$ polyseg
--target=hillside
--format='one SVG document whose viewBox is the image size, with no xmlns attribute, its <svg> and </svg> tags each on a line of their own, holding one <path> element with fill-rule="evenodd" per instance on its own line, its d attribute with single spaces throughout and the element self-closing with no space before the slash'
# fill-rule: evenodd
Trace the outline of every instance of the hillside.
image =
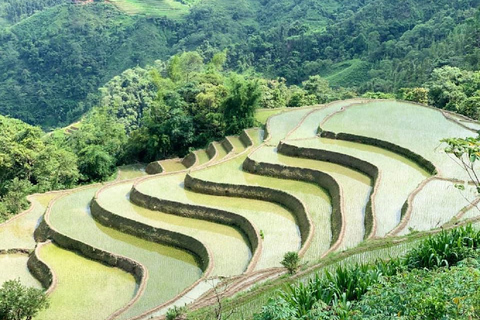
<svg viewBox="0 0 480 320">
<path fill-rule="evenodd" d="M 289 83 L 297 84 L 316 74 L 326 77 L 333 86 L 351 87 L 361 92 L 368 91 L 394 92 L 403 87 L 421 86 L 428 78 L 433 69 L 447 64 L 467 69 L 477 68 L 478 46 L 475 39 L 479 24 L 474 16 L 479 1 L 404 2 L 379 0 L 371 1 L 267 1 L 247 0 L 232 2 L 225 0 L 212 0 L 182 4 L 187 9 L 178 17 L 154 11 L 150 15 L 124 13 L 111 4 L 97 2 L 84 5 L 67 4 L 50 7 L 58 2 L 47 2 L 36 10 L 29 9 L 22 17 L 32 14 L 28 19 L 3 30 L 0 42 L 0 84 L 0 113 L 49 128 L 65 125 L 76 120 L 96 102 L 97 89 L 111 78 L 128 68 L 149 64 L 158 59 L 167 60 L 171 55 L 181 51 L 198 50 L 208 59 L 219 50 L 228 49 L 228 69 L 243 71 L 253 68 L 268 77 L 285 77 Z M 144 1 L 138 1 L 138 5 L 152 5 Z"/>
</svg>

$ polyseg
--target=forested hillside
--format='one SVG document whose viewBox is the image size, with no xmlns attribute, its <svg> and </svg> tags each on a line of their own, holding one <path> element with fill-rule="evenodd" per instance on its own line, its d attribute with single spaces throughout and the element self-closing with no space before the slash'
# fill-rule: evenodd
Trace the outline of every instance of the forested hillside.
<svg viewBox="0 0 480 320">
<path fill-rule="evenodd" d="M 292 1 L 243 0 L 234 2 L 222 0 L 188 2 L 190 10 L 182 15 L 172 13 L 163 18 L 161 12 L 153 12 L 149 15 L 129 15 L 110 3 L 97 2 L 81 5 L 59 0 L 43 1 L 19 1 L 9 0 L 0 7 L 3 28 L 0 33 L 0 113 L 48 128 L 64 125 L 78 118 L 92 106 L 93 98 L 86 100 L 89 95 L 97 95 L 99 87 L 124 70 L 136 66 L 144 67 L 158 59 L 164 60 L 178 52 L 196 50 L 207 60 L 216 52 L 228 48 L 227 68 L 239 72 L 253 69 L 271 78 L 284 77 L 289 84 L 299 84 L 310 76 L 319 74 L 334 86 L 352 88 L 361 93 L 368 91 L 395 92 L 404 87 L 422 86 L 435 68 L 447 65 L 469 70 L 478 67 L 480 56 L 478 46 L 479 20 L 476 14 L 480 0 L 437 1 L 343 0 L 318 1 L 314 0 Z"/>
<path fill-rule="evenodd" d="M 75 5 L 67 3 L 41 12 L 4 30 L 1 35 L 0 60 L 0 108 L 1 112 L 34 124 L 40 124 L 47 128 L 66 124 L 82 115 L 86 110 L 81 103 L 89 94 L 97 92 L 98 87 L 127 68 L 137 65 L 142 65 L 153 61 L 153 57 L 160 58 L 168 56 L 170 33 L 161 21 L 144 19 L 125 15 L 111 5 L 105 4 Z"/>
<path fill-rule="evenodd" d="M 0 5 L 0 26 L 15 24 L 21 20 L 26 18 L 46 8 L 52 7 L 64 3 L 68 3 L 71 1 L 65 0 L 4 0 Z"/>
</svg>

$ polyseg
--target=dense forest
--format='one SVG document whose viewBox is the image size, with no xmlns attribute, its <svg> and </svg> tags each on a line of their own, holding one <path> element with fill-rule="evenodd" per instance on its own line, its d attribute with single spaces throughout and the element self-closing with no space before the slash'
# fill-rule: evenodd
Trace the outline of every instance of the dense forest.
<svg viewBox="0 0 480 320">
<path fill-rule="evenodd" d="M 344 87 L 362 93 L 369 91 L 395 93 L 403 87 L 419 87 L 428 82 L 434 69 L 447 65 L 466 70 L 475 70 L 479 63 L 478 35 L 480 31 L 480 21 L 477 12 L 479 1 L 393 1 L 385 0 L 275 1 L 245 0 L 232 3 L 221 0 L 195 2 L 186 17 L 173 19 L 167 17 L 125 14 L 111 4 L 98 2 L 82 6 L 59 0 L 17 1 L 11 0 L 0 6 L 0 14 L 4 27 L 0 29 L 0 113 L 18 118 L 31 124 L 52 128 L 73 122 L 92 107 L 93 96 L 98 97 L 98 88 L 123 71 L 136 66 L 144 67 L 158 59 L 166 60 L 175 53 L 197 50 L 207 61 L 216 52 L 228 49 L 226 68 L 238 72 L 255 71 L 267 78 L 285 78 L 288 84 L 299 84 L 310 76 L 319 75 L 328 80 L 333 87 Z"/>
</svg>

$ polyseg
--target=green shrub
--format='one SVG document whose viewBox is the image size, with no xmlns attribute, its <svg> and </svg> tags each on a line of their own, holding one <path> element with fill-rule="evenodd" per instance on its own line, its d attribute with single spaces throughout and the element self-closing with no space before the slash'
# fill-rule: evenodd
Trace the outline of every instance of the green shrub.
<svg viewBox="0 0 480 320">
<path fill-rule="evenodd" d="M 48 308 L 49 305 L 46 294 L 42 290 L 33 288 L 28 288 L 22 285 L 19 279 L 4 282 L 0 290 L 0 319 L 5 320 L 16 320 L 31 319 L 42 309 Z"/>
<path fill-rule="evenodd" d="M 384 279 L 370 289 L 354 309 L 354 319 L 478 319 L 480 315 L 480 270 L 469 267 L 452 267 L 451 269 L 445 268 L 439 268 L 435 270 L 417 269 Z"/>
<path fill-rule="evenodd" d="M 169 308 L 167 311 L 166 316 L 166 320 L 174 320 L 183 319 L 186 314 L 186 307 L 180 307 L 174 306 L 173 308 Z"/>
<path fill-rule="evenodd" d="M 300 259 L 297 252 L 288 252 L 284 255 L 284 259 L 280 262 L 284 267 L 288 269 L 289 273 L 292 274 L 296 273 L 299 267 L 299 263 Z"/>
<path fill-rule="evenodd" d="M 255 319 L 261 320 L 292 319 L 350 319 L 355 314 L 361 314 L 358 319 L 381 319 L 396 318 L 398 313 L 400 319 L 468 319 L 467 315 L 476 317 L 480 309 L 480 286 L 475 286 L 477 280 L 480 253 L 478 249 L 480 242 L 480 233 L 470 225 L 433 236 L 425 240 L 415 249 L 409 252 L 405 258 L 378 261 L 372 264 L 358 264 L 348 267 L 339 266 L 332 271 L 326 271 L 322 277 L 318 273 L 306 283 L 290 284 L 265 306 L 261 313 Z M 444 275 L 447 269 L 438 269 L 442 267 L 452 267 L 458 264 L 459 268 L 454 268 L 452 275 L 462 282 L 457 286 Z M 404 300 L 413 305 L 409 316 L 403 317 L 406 311 L 400 307 Z M 472 281 L 473 287 L 467 291 L 469 299 L 460 289 L 467 285 L 463 281 Z M 294 252 L 288 252 L 281 264 L 294 258 Z M 475 269 L 470 278 L 460 268 L 467 269 Z M 402 291 L 402 278 L 409 293 L 404 297 Z M 383 295 L 387 295 L 391 302 L 383 302 Z M 429 294 L 429 285 L 437 291 Z M 435 282 L 435 274 L 439 274 L 439 282 Z M 420 298 L 415 305 L 415 293 Z M 448 314 L 452 317 L 440 317 L 441 314 Z M 443 293 L 441 284 L 447 286 Z M 430 285 L 415 283 L 424 281 Z M 428 269 L 434 269 L 430 275 Z M 371 294 L 366 299 L 364 294 Z M 375 304 L 382 305 L 375 309 Z M 391 286 L 392 293 L 388 291 Z"/>
<path fill-rule="evenodd" d="M 405 263 L 410 269 L 417 268 L 426 268 L 430 269 L 445 266 L 453 266 L 458 262 L 467 258 L 477 256 L 477 251 L 480 241 L 480 232 L 476 230 L 470 225 L 449 231 L 443 231 L 439 234 L 431 237 L 422 242 L 419 246 L 408 253 L 405 259 Z"/>
</svg>

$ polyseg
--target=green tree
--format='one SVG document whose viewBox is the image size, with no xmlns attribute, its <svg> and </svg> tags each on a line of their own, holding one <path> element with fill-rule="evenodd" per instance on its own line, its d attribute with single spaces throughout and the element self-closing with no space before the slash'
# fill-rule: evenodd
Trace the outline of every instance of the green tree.
<svg viewBox="0 0 480 320">
<path fill-rule="evenodd" d="M 49 304 L 46 294 L 41 290 L 33 288 L 28 288 L 22 285 L 18 279 L 4 282 L 0 290 L 0 319 L 9 320 L 30 320 L 40 311 L 46 308 L 48 308 Z"/>
<path fill-rule="evenodd" d="M 33 170 L 33 178 L 36 182 L 38 191 L 47 191 L 53 189 L 60 189 L 71 188 L 75 186 L 80 176 L 77 165 L 77 156 L 71 151 L 52 145 L 47 145 L 38 155 L 37 160 L 37 164 Z"/>
<path fill-rule="evenodd" d="M 78 154 L 78 167 L 82 177 L 80 178 L 84 181 L 103 181 L 112 175 L 115 171 L 115 158 L 108 154 L 101 146 L 97 145 L 89 145 L 81 150 Z"/>
<path fill-rule="evenodd" d="M 254 117 L 256 108 L 258 104 L 261 94 L 259 84 L 257 80 L 248 80 L 238 75 L 232 74 L 229 79 L 228 95 L 223 104 L 224 115 L 226 126 L 226 134 L 238 134 L 243 129 L 251 127 L 254 125 L 255 121 Z"/>
<path fill-rule="evenodd" d="M 416 88 L 404 88 L 400 89 L 400 98 L 409 101 L 420 102 L 418 103 L 427 104 L 428 102 L 428 96 L 429 90 L 425 88 L 422 88 L 418 87 Z"/>
<path fill-rule="evenodd" d="M 181 64 L 179 55 L 174 55 L 169 61 L 167 67 L 167 74 L 170 79 L 174 82 L 178 82 L 182 79 L 182 75 Z"/>
<path fill-rule="evenodd" d="M 224 66 L 227 59 L 227 52 L 225 49 L 224 51 L 218 52 L 214 54 L 210 62 L 209 61 L 209 65 L 213 66 L 216 71 L 222 71 Z"/>
<path fill-rule="evenodd" d="M 328 81 L 317 75 L 314 76 L 310 76 L 307 80 L 302 83 L 304 90 L 306 90 L 307 94 L 311 95 L 315 97 L 315 103 L 325 103 L 331 100 L 333 95 L 333 91 L 330 87 Z"/>
<path fill-rule="evenodd" d="M 284 256 L 283 261 L 282 259 L 281 263 L 284 267 L 288 269 L 289 273 L 292 274 L 296 273 L 299 267 L 300 258 L 299 257 L 297 252 L 287 252 Z"/>
<path fill-rule="evenodd" d="M 194 51 L 186 52 L 181 54 L 179 58 L 179 62 L 181 73 L 184 77 L 183 79 L 187 82 L 191 81 L 196 73 L 201 72 L 204 66 L 203 59 L 199 53 Z"/>
<path fill-rule="evenodd" d="M 0 200 L 3 204 L 0 208 L 0 221 L 6 220 L 12 216 L 12 215 L 16 214 L 28 206 L 28 202 L 25 196 L 33 191 L 33 185 L 29 180 L 25 179 L 20 179 L 16 177 L 11 180 L 7 181 L 6 188 L 7 192 L 0 198 Z"/>
<path fill-rule="evenodd" d="M 449 156 L 450 154 L 452 160 L 456 162 L 459 166 L 463 168 L 465 172 L 473 183 L 475 184 L 478 193 L 480 193 L 480 177 L 477 171 L 476 165 L 480 159 L 480 137 L 475 138 L 473 137 L 469 137 L 465 138 L 450 138 L 440 140 L 447 145 L 444 150 Z M 463 185 L 457 185 L 458 188 L 464 188 Z"/>
</svg>

